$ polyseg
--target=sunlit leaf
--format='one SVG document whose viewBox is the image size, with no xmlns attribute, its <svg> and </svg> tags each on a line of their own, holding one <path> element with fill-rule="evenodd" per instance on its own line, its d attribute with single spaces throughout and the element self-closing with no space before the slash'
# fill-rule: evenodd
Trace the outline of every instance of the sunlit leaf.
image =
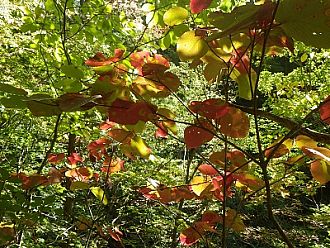
<svg viewBox="0 0 330 248">
<path fill-rule="evenodd" d="M 96 196 L 97 199 L 101 201 L 104 205 L 107 205 L 108 203 L 108 201 L 104 191 L 99 187 L 91 187 L 90 189 L 92 193 Z"/>
<path fill-rule="evenodd" d="M 203 56 L 208 51 L 208 47 L 206 42 L 204 41 L 202 36 L 197 36 L 194 31 L 188 31 L 183 34 L 178 40 L 177 45 L 177 52 L 181 60 L 184 61 L 192 60 L 197 59 Z"/>
<path fill-rule="evenodd" d="M 136 153 L 138 155 L 144 158 L 148 158 L 151 153 L 151 149 L 149 148 L 141 137 L 135 136 L 135 137 L 131 139 L 130 145 L 132 148 Z"/>
<path fill-rule="evenodd" d="M 311 168 L 310 168 L 313 178 L 322 184 L 325 184 L 330 181 L 330 163 L 325 161 L 319 160 L 317 160 L 311 163 Z"/>
<path fill-rule="evenodd" d="M 306 155 L 312 158 L 324 160 L 330 163 L 330 149 L 329 149 L 322 147 L 317 147 L 311 148 L 307 147 L 303 147 L 302 150 Z"/>
<path fill-rule="evenodd" d="M 181 7 L 173 7 L 166 11 L 163 17 L 164 23 L 170 26 L 172 26 L 180 24 L 188 17 L 188 11 L 185 9 Z"/>
<path fill-rule="evenodd" d="M 115 158 L 109 157 L 107 157 L 103 163 L 104 166 L 100 170 L 106 173 L 113 173 L 125 170 L 124 165 L 125 161 L 119 158 L 113 159 Z"/>
<path fill-rule="evenodd" d="M 72 178 L 77 181 L 87 182 L 90 178 L 92 178 L 94 174 L 93 175 L 93 170 L 89 167 L 81 167 L 73 169 L 72 169 L 65 172 L 65 176 L 68 177 Z"/>
<path fill-rule="evenodd" d="M 271 158 L 278 158 L 290 152 L 291 149 L 293 145 L 293 140 L 291 139 L 285 139 L 283 143 L 282 141 L 282 144 L 278 145 L 282 138 L 279 138 L 279 139 L 270 145 L 269 145 L 265 151 L 265 155 L 267 158 L 271 156 L 273 157 Z"/>
<path fill-rule="evenodd" d="M 247 173 L 236 173 L 232 176 L 236 179 L 242 184 L 252 189 L 253 190 L 257 190 L 264 186 L 264 181 L 255 176 Z"/>
<path fill-rule="evenodd" d="M 203 193 L 203 191 L 207 189 L 211 184 L 210 180 L 209 180 L 203 176 L 196 176 L 194 177 L 193 177 L 190 183 L 191 188 L 194 193 L 199 196 Z"/>
<path fill-rule="evenodd" d="M 223 134 L 230 136 L 228 137 L 237 138 L 242 138 L 246 137 L 249 131 L 249 125 L 250 127 L 249 119 L 246 114 L 242 111 L 236 108 L 230 107 L 229 112 L 224 116 L 217 121 L 221 125 L 220 130 Z"/>
<path fill-rule="evenodd" d="M 311 138 L 307 136 L 303 135 L 298 135 L 295 139 L 295 145 L 301 149 L 301 148 L 306 147 L 312 148 L 317 147 L 317 142 L 315 141 Z"/>
</svg>

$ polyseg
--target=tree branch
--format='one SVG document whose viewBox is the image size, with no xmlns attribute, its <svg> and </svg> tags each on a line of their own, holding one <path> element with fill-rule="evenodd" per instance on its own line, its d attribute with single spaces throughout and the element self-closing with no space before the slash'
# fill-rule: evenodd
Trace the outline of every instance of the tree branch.
<svg viewBox="0 0 330 248">
<path fill-rule="evenodd" d="M 256 110 L 256 113 L 259 117 L 273 121 L 282 126 L 291 130 L 298 126 L 300 124 L 295 121 L 284 117 L 282 117 L 278 116 L 269 112 L 261 110 Z M 302 127 L 298 130 L 297 134 L 304 135 L 308 136 L 316 141 L 321 143 L 330 144 L 330 134 L 322 133 L 316 131 L 309 128 Z M 254 113 L 254 109 L 250 107 L 240 106 L 242 105 L 230 104 L 234 107 L 238 108 L 247 113 L 252 114 Z"/>
</svg>

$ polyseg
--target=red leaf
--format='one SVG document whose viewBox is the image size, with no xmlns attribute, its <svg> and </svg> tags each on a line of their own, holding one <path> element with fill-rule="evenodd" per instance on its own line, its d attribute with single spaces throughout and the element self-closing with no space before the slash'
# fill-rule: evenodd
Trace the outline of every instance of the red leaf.
<svg viewBox="0 0 330 248">
<path fill-rule="evenodd" d="M 119 61 L 120 57 L 121 59 L 124 53 L 124 50 L 120 49 L 115 49 L 114 53 L 114 57 L 112 57 L 106 58 L 101 52 L 97 52 L 95 56 L 85 61 L 85 64 L 88 66 L 95 67 L 107 65 L 111 64 L 114 62 L 115 62 Z"/>
<path fill-rule="evenodd" d="M 136 103 L 119 99 L 116 99 L 112 104 L 108 111 L 109 120 L 113 121 L 119 124 L 128 125 L 132 125 L 136 124 L 139 120 L 146 122 L 151 120 L 155 118 L 156 108 L 157 107 L 149 103 L 142 101 L 136 102 Z"/>
<path fill-rule="evenodd" d="M 158 128 L 155 133 L 155 137 L 158 138 L 162 138 L 166 139 L 168 136 L 168 132 L 166 126 L 165 128 L 162 122 L 158 122 Z"/>
<path fill-rule="evenodd" d="M 199 165 L 198 169 L 202 174 L 212 176 L 219 174 L 217 170 L 211 165 L 207 164 L 202 164 L 200 165 Z"/>
<path fill-rule="evenodd" d="M 213 211 L 207 211 L 205 212 L 204 212 L 201 219 L 202 221 L 207 223 L 211 226 L 213 226 L 217 223 L 222 221 L 222 220 L 221 216 L 217 213 Z"/>
<path fill-rule="evenodd" d="M 229 108 L 222 99 L 208 99 L 202 102 L 198 101 L 192 101 L 189 105 L 189 109 L 195 113 L 196 113 L 204 117 L 211 119 L 216 119 L 220 118 L 228 113 L 229 109 Z"/>
<path fill-rule="evenodd" d="M 249 131 L 249 125 L 250 127 L 249 119 L 245 113 L 239 109 L 231 107 L 230 106 L 229 112 L 224 116 L 217 121 L 221 125 L 220 130 L 223 134 L 227 135 L 233 138 L 242 138 L 246 137 Z"/>
<path fill-rule="evenodd" d="M 72 153 L 71 155 L 67 157 L 67 159 L 70 165 L 74 166 L 79 162 L 83 162 L 83 160 L 79 154 L 77 153 Z"/>
<path fill-rule="evenodd" d="M 213 0 L 191 0 L 190 3 L 190 8 L 192 13 L 195 14 L 199 13 L 205 9 L 207 9 L 210 5 L 212 1 Z"/>
<path fill-rule="evenodd" d="M 197 242 L 202 236 L 194 228 L 190 227 L 184 230 L 180 233 L 180 243 L 185 246 L 190 246 Z"/>
<path fill-rule="evenodd" d="M 230 61 L 235 68 L 242 74 L 248 74 L 249 72 L 250 64 L 250 60 L 246 53 L 246 51 L 242 51 L 238 49 L 233 52 L 233 55 Z"/>
<path fill-rule="evenodd" d="M 156 54 L 152 57 L 149 52 L 142 51 L 131 54 L 130 56 L 131 62 L 130 60 L 131 65 L 137 69 L 139 73 L 139 75 L 143 76 L 152 74 L 155 72 L 154 70 L 155 68 L 158 73 L 160 69 L 163 72 L 170 67 L 169 61 L 161 55 L 157 54 Z M 143 68 L 146 64 L 150 64 L 144 68 Z M 159 65 L 163 65 L 164 66 L 159 66 Z"/>
<path fill-rule="evenodd" d="M 90 155 L 98 160 L 100 160 L 104 154 L 105 155 L 106 155 L 106 151 L 105 147 L 109 144 L 111 143 L 111 141 L 105 138 L 101 138 L 97 140 L 90 143 L 87 147 L 88 151 L 89 151 Z"/>
<path fill-rule="evenodd" d="M 106 130 L 115 126 L 116 123 L 114 122 L 112 122 L 108 120 L 107 120 L 104 122 L 100 123 L 100 127 L 99 125 L 100 130 Z"/>
<path fill-rule="evenodd" d="M 123 233 L 116 227 L 117 228 L 113 228 L 115 229 L 113 230 L 109 228 L 108 231 L 111 237 L 116 241 L 120 242 L 123 235 Z"/>
<path fill-rule="evenodd" d="M 203 128 L 196 126 L 190 126 L 185 129 L 184 134 L 184 140 L 186 145 L 188 149 L 196 148 L 204 144 L 213 139 L 214 135 L 210 132 L 212 131 L 205 130 L 206 127 L 209 127 L 209 130 L 212 130 L 212 128 L 208 122 L 204 121 L 202 121 L 201 124 L 202 124 L 204 128 Z"/>
<path fill-rule="evenodd" d="M 330 125 L 330 96 L 328 96 L 324 102 L 322 104 L 320 108 L 320 112 L 321 120 Z"/>
<path fill-rule="evenodd" d="M 52 154 L 49 154 L 47 158 L 49 163 L 54 164 L 56 164 L 60 162 L 64 159 L 65 155 L 64 153 L 55 154 L 51 153 Z"/>
<path fill-rule="evenodd" d="M 22 183 L 22 188 L 26 190 L 38 186 L 44 185 L 48 183 L 48 181 L 47 177 L 42 175 L 36 174 L 29 176 L 24 173 L 19 173 L 12 176 L 15 177 L 19 179 Z"/>
</svg>

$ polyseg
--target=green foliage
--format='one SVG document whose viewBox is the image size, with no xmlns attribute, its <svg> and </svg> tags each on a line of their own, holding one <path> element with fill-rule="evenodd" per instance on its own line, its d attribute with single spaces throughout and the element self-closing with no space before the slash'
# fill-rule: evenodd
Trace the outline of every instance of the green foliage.
<svg viewBox="0 0 330 248">
<path fill-rule="evenodd" d="M 77 1 L 71 0 L 56 1 L 48 0 L 42 4 L 32 1 L 13 4 L 11 14 L 1 21 L 0 94 L 0 246 L 15 247 L 172 247 L 194 245 L 198 247 L 294 247 L 326 247 L 329 243 L 326 203 L 330 201 L 322 192 L 329 189 L 330 172 L 329 167 L 329 51 L 329 1 L 299 1 L 293 0 L 271 1 L 157 1 L 109 3 L 102 0 Z"/>
</svg>

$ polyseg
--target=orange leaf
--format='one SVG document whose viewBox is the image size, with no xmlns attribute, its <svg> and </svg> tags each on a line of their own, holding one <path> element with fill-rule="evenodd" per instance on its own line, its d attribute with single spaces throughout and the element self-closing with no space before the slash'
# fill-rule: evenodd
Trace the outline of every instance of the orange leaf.
<svg viewBox="0 0 330 248">
<path fill-rule="evenodd" d="M 311 168 L 310 168 L 313 178 L 322 184 L 325 184 L 330 181 L 330 163 L 328 163 L 324 161 L 317 160 L 311 163 Z"/>
<path fill-rule="evenodd" d="M 237 138 L 242 138 L 246 137 L 249 131 L 249 119 L 245 113 L 239 109 L 231 107 L 230 106 L 229 112 L 224 116 L 217 121 L 221 125 L 220 130 L 223 134 L 230 136 L 228 137 Z"/>
<path fill-rule="evenodd" d="M 101 170 L 102 171 L 106 173 L 112 173 L 116 172 L 123 171 L 125 170 L 124 165 L 125 161 L 120 159 L 121 158 L 112 159 L 109 157 L 107 157 L 103 164 L 106 165 L 102 167 Z"/>
<path fill-rule="evenodd" d="M 199 165 L 198 169 L 202 174 L 212 176 L 219 174 L 217 170 L 211 165 L 207 164 L 202 164 L 200 165 Z"/>
<path fill-rule="evenodd" d="M 330 150 L 326 148 L 322 147 L 317 147 L 311 148 L 303 147 L 302 150 L 306 155 L 312 158 L 324 160 L 330 163 Z"/>
<path fill-rule="evenodd" d="M 65 174 L 66 177 L 74 178 L 77 181 L 82 181 L 84 182 L 91 178 L 93 176 L 93 172 L 91 168 L 89 167 L 80 167 L 70 170 L 66 171 Z"/>
<path fill-rule="evenodd" d="M 64 159 L 65 155 L 64 153 L 55 154 L 51 153 L 52 154 L 49 154 L 47 158 L 49 163 L 54 164 L 58 163 L 62 161 Z"/>
<path fill-rule="evenodd" d="M 67 159 L 69 163 L 71 166 L 69 167 L 74 168 L 75 168 L 77 163 L 79 162 L 83 162 L 83 160 L 79 154 L 77 153 L 72 153 L 71 155 L 67 157 Z"/>
</svg>

